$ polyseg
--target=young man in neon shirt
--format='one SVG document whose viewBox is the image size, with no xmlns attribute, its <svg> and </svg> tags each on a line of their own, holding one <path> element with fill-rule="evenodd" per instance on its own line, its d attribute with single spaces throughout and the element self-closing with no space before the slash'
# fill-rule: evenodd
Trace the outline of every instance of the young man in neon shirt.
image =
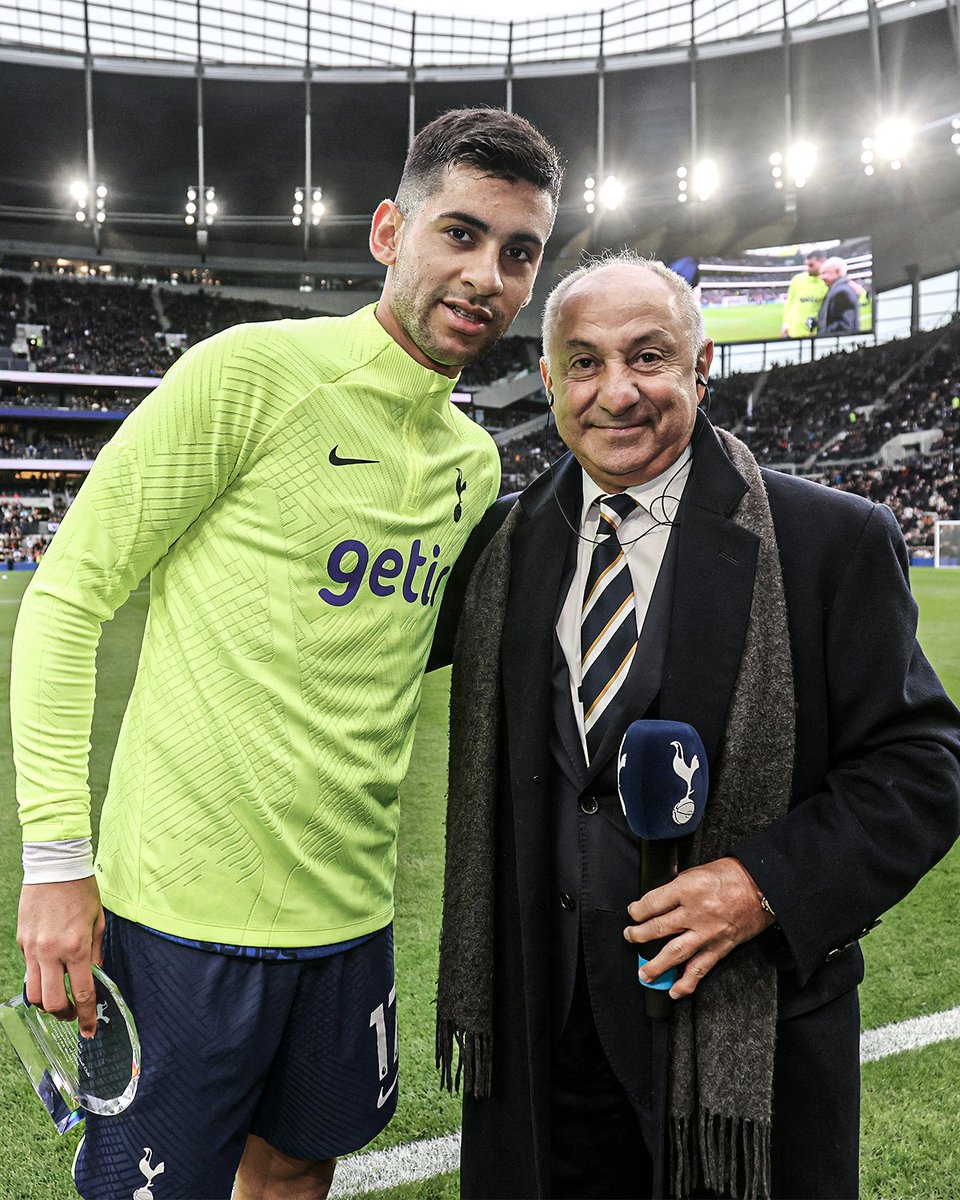
<svg viewBox="0 0 960 1200">
<path fill-rule="evenodd" d="M 18 936 L 27 966 L 27 997 L 57 1015 L 73 1015 L 63 982 L 68 974 L 82 1033 L 96 1031 L 89 962 L 102 958 L 136 1014 L 145 1066 L 137 1102 L 121 1117 L 90 1118 L 74 1172 L 80 1195 L 97 1200 L 155 1187 L 158 1200 L 234 1194 L 235 1200 L 325 1197 L 337 1157 L 366 1143 L 387 1123 L 396 1105 L 396 1033 L 391 931 L 399 785 L 408 767 L 424 669 L 445 581 L 468 535 L 499 490 L 496 447 L 448 399 L 461 368 L 493 345 L 528 301 L 556 211 L 561 175 L 556 151 L 521 117 L 483 108 L 449 112 L 421 131 L 410 150 L 396 201 L 383 200 L 372 219 L 370 252 L 388 269 L 380 302 L 349 316 L 237 326 L 191 349 L 105 447 L 25 595 L 15 638 L 11 701 L 25 867 Z M 95 865 L 91 849 L 87 761 L 100 627 L 149 574 L 151 602 L 138 671 L 115 754 Z"/>
</svg>

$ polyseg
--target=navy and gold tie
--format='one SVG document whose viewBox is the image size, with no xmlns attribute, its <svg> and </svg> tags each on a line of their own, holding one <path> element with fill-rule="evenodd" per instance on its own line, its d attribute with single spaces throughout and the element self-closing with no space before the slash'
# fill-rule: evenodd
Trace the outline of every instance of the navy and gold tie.
<svg viewBox="0 0 960 1200">
<path fill-rule="evenodd" d="M 630 571 L 618 537 L 618 529 L 623 519 L 636 509 L 637 502 L 626 493 L 599 497 L 600 517 L 598 535 L 585 588 L 581 614 L 581 694 L 588 761 L 592 760 L 605 733 L 604 718 L 629 671 L 638 640 L 635 599 Z"/>
</svg>

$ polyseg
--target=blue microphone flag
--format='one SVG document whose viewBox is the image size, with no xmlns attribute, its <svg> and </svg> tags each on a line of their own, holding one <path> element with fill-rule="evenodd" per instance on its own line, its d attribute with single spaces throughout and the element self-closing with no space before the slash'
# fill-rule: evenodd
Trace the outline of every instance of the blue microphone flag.
<svg viewBox="0 0 960 1200">
<path fill-rule="evenodd" d="M 622 740 L 618 758 L 618 789 L 623 810 L 631 831 L 646 842 L 684 837 L 696 831 L 705 811 L 709 785 L 707 757 L 701 738 L 692 726 L 683 722 L 659 720 L 637 720 L 628 727 Z"/>
</svg>

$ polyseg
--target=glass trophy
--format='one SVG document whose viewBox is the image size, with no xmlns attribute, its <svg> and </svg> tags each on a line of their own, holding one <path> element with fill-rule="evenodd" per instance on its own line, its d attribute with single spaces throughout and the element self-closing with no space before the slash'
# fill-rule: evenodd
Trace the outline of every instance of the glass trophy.
<svg viewBox="0 0 960 1200">
<path fill-rule="evenodd" d="M 133 1016 L 113 982 L 98 966 L 92 965 L 97 1007 L 97 1032 L 91 1040 L 81 1037 L 76 1020 L 62 1021 L 27 1002 L 25 991 L 0 1005 L 0 1023 L 12 1043 L 39 1098 L 61 1134 L 74 1127 L 88 1111 L 100 1115 L 118 1115 L 134 1100 L 140 1076 L 141 1052 Z"/>
</svg>

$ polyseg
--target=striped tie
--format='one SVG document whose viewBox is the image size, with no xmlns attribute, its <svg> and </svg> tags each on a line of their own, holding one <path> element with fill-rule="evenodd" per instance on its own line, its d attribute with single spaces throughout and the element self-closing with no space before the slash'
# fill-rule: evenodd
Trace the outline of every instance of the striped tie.
<svg viewBox="0 0 960 1200">
<path fill-rule="evenodd" d="M 585 588 L 581 617 L 581 689 L 588 760 L 592 760 L 602 740 L 604 732 L 604 716 L 628 673 L 638 641 L 634 592 L 629 568 L 617 535 L 619 525 L 636 507 L 636 501 L 626 493 L 600 497 L 599 541 L 595 547 Z"/>
</svg>

